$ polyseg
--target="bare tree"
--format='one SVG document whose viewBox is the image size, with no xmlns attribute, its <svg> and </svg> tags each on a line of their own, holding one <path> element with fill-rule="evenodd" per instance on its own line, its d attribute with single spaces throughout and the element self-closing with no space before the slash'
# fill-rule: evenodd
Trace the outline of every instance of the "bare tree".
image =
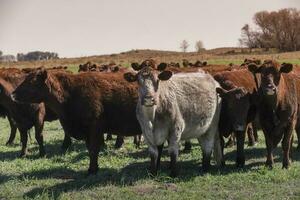
<svg viewBox="0 0 300 200">
<path fill-rule="evenodd" d="M 197 41 L 195 44 L 195 48 L 196 52 L 200 52 L 204 50 L 205 50 L 203 43 L 201 40 Z"/>
<path fill-rule="evenodd" d="M 269 48 L 276 48 L 281 51 L 295 51 L 300 50 L 300 10 L 293 8 L 286 9 L 282 9 L 278 11 L 274 11 L 270 12 L 266 11 L 257 12 L 254 16 L 253 20 L 256 26 L 257 26 L 257 30 L 255 31 L 250 30 L 249 26 L 244 26 L 242 29 L 242 37 L 240 40 L 244 46 L 251 48 L 254 42 L 255 46 L 257 46 L 268 49 Z"/>
<path fill-rule="evenodd" d="M 181 43 L 180 48 L 181 48 L 183 52 L 187 52 L 187 48 L 189 47 L 189 42 L 188 44 L 187 40 L 183 40 Z"/>
<path fill-rule="evenodd" d="M 249 48 L 249 49 L 251 53 L 252 48 L 254 48 L 258 47 L 257 36 L 257 34 L 253 31 L 251 31 L 250 26 L 247 24 L 246 24 L 242 27 L 241 32 L 241 38 L 239 40 L 239 44 L 240 42 L 241 46 L 245 46 Z"/>
</svg>

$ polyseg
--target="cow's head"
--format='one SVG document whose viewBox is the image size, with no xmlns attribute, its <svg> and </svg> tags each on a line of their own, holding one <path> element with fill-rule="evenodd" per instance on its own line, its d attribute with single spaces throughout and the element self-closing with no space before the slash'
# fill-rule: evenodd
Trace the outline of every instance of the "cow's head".
<svg viewBox="0 0 300 200">
<path fill-rule="evenodd" d="M 248 111 L 250 107 L 250 102 L 249 95 L 250 95 L 246 89 L 242 87 L 236 87 L 230 90 L 226 90 L 222 88 L 216 88 L 217 93 L 221 96 L 224 105 L 226 109 L 228 119 L 232 125 L 234 131 L 245 131 L 247 124 Z"/>
<path fill-rule="evenodd" d="M 124 77 L 127 81 L 132 82 L 137 81 L 139 86 L 139 95 L 141 102 L 142 105 L 147 107 L 151 107 L 158 104 L 158 92 L 160 81 L 165 81 L 171 78 L 173 72 L 165 70 L 168 64 L 164 63 L 159 64 L 157 68 L 152 60 L 146 60 L 140 65 L 137 63 L 132 63 L 132 68 L 137 71 L 139 72 L 137 74 L 129 72 L 124 74 Z"/>
<path fill-rule="evenodd" d="M 35 70 L 28 74 L 25 79 L 15 90 L 12 94 L 11 96 L 13 100 L 20 102 L 29 103 L 40 103 L 44 100 L 47 95 L 47 93 L 51 92 L 51 87 L 49 73 L 46 69 L 42 68 L 42 69 Z"/>
<path fill-rule="evenodd" d="M 259 66 L 253 63 L 248 65 L 248 70 L 252 72 L 253 74 L 260 73 L 261 77 L 261 82 L 259 90 L 260 90 L 263 96 L 273 96 L 277 95 L 278 91 L 278 87 L 282 76 L 282 73 L 287 73 L 291 72 L 293 68 L 293 64 L 284 63 L 280 66 L 277 62 L 270 60 L 265 60 L 263 64 Z"/>
</svg>

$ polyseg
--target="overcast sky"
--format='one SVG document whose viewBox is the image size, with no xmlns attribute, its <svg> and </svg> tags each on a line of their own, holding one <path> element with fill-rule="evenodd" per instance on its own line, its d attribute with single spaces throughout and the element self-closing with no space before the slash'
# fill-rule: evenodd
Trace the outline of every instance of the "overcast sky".
<svg viewBox="0 0 300 200">
<path fill-rule="evenodd" d="M 180 42 L 185 38 L 190 44 L 189 51 L 194 51 L 194 45 L 197 40 L 202 40 L 206 48 L 227 47 L 237 46 L 241 27 L 246 23 L 251 23 L 254 12 L 265 10 L 271 11 L 289 7 L 295 7 L 300 9 L 300 0 L 0 0 L 0 49 L 6 54 L 15 54 L 19 52 L 25 52 L 36 50 L 51 51 L 58 52 L 61 57 L 72 57 L 116 53 L 133 49 L 144 49 L 179 50 Z"/>
</svg>

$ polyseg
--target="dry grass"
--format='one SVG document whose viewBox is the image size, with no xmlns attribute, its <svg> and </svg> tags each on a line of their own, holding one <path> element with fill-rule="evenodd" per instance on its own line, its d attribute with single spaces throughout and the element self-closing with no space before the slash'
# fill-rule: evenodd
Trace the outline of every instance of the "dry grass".
<svg viewBox="0 0 300 200">
<path fill-rule="evenodd" d="M 10 63 L 0 63 L 0 67 L 38 67 L 42 66 L 47 67 L 61 66 L 59 65 L 71 67 L 71 69 L 76 67 L 80 64 L 90 61 L 94 63 L 102 64 L 106 64 L 112 62 L 128 67 L 131 62 L 140 62 L 146 59 L 150 58 L 154 59 L 158 62 L 177 62 L 182 63 L 182 59 L 186 59 L 191 62 L 195 62 L 197 60 L 207 60 L 209 64 L 228 64 L 230 63 L 239 64 L 246 58 L 253 58 L 253 57 L 264 60 L 265 59 L 275 59 L 281 61 L 287 61 L 291 62 L 295 64 L 300 64 L 300 51 L 296 52 L 281 53 L 277 53 L 264 52 L 260 50 L 255 50 L 251 53 L 245 53 L 245 50 L 238 48 L 217 48 L 219 49 L 210 50 L 199 53 L 193 52 L 186 53 L 178 52 L 167 51 L 147 50 L 134 50 L 117 54 L 94 56 L 75 58 L 65 58 L 53 60 L 45 61 L 20 62 Z"/>
</svg>

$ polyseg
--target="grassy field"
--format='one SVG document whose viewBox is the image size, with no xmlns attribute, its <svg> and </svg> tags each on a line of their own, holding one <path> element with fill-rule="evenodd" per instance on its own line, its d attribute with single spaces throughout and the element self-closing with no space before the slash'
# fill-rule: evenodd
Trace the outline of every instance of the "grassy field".
<svg viewBox="0 0 300 200">
<path fill-rule="evenodd" d="M 7 119 L 0 119 L 0 200 L 5 199 L 182 199 L 296 199 L 300 199 L 300 153 L 293 148 L 293 163 L 289 170 L 281 169 L 282 152 L 280 146 L 275 151 L 275 168 L 270 170 L 264 166 L 266 152 L 262 133 L 260 131 L 260 141 L 257 147 L 246 147 L 246 165 L 244 169 L 235 169 L 235 148 L 226 149 L 226 167 L 219 169 L 213 166 L 210 173 L 204 174 L 200 171 L 201 161 L 201 151 L 196 141 L 193 141 L 193 150 L 189 153 L 180 152 L 178 165 L 180 169 L 179 177 L 173 179 L 169 177 L 168 163 L 169 158 L 165 150 L 162 159 L 162 167 L 157 177 L 150 177 L 148 173 L 149 159 L 145 144 L 139 149 L 135 148 L 131 138 L 127 138 L 124 147 L 118 151 L 113 148 L 113 141 L 107 142 L 107 149 L 101 152 L 99 156 L 100 170 L 96 176 L 86 176 L 89 161 L 85 144 L 79 141 L 74 141 L 73 149 L 62 156 L 60 149 L 63 137 L 63 132 L 58 122 L 46 123 L 44 131 L 47 156 L 43 158 L 38 158 L 38 148 L 33 135 L 29 145 L 30 155 L 26 158 L 18 158 L 20 150 L 19 135 L 14 145 L 8 147 L 4 145 L 8 137 L 9 127 Z M 289 62 L 300 65 L 300 52 L 284 54 L 264 55 L 231 55 L 223 56 L 213 55 L 209 56 L 195 53 L 185 54 L 170 52 L 157 55 L 151 51 L 141 55 L 141 51 L 124 54 L 58 60 L 45 62 L 26 62 L 5 64 L 1 63 L 0 67 L 37 67 L 43 65 L 47 67 L 62 65 L 68 66 L 70 70 L 76 72 L 79 64 L 89 60 L 96 63 L 107 63 L 111 61 L 127 66 L 131 62 L 149 58 L 156 58 L 160 61 L 179 61 L 183 58 L 193 61 L 198 59 L 202 60 L 206 59 L 211 64 L 227 64 L 231 63 L 240 64 L 246 57 L 257 57 L 262 59 L 275 58 L 282 62 Z"/>
<path fill-rule="evenodd" d="M 264 167 L 265 151 L 262 134 L 260 133 L 260 142 L 257 147 L 246 147 L 246 168 L 237 170 L 234 165 L 235 153 L 234 147 L 226 150 L 226 167 L 220 170 L 213 166 L 210 173 L 204 174 L 200 171 L 201 159 L 201 151 L 197 143 L 193 140 L 193 150 L 189 153 L 180 153 L 178 165 L 180 169 L 178 178 L 173 179 L 168 176 L 168 154 L 164 151 L 162 167 L 157 177 L 153 178 L 149 176 L 147 169 L 149 165 L 149 160 L 145 144 L 140 150 L 135 148 L 130 138 L 126 139 L 126 144 L 121 150 L 114 150 L 112 141 L 107 143 L 107 149 L 99 154 L 100 171 L 96 176 L 87 177 L 86 172 L 88 165 L 87 151 L 83 142 L 75 141 L 73 145 L 73 149 L 63 156 L 60 152 L 60 147 L 63 137 L 63 132 L 58 122 L 46 123 L 45 130 L 45 146 L 48 155 L 44 158 L 38 158 L 38 148 L 33 136 L 29 145 L 30 155 L 26 158 L 18 158 L 20 147 L 18 137 L 14 145 L 7 148 L 4 144 L 8 136 L 9 128 L 6 119 L 1 119 L 0 124 L 1 131 L 0 140 L 0 199 L 123 199 L 300 199 L 300 152 L 294 152 L 292 167 L 288 170 L 281 169 L 281 150 L 278 146 L 275 155 L 276 166 L 272 171 Z"/>
</svg>

